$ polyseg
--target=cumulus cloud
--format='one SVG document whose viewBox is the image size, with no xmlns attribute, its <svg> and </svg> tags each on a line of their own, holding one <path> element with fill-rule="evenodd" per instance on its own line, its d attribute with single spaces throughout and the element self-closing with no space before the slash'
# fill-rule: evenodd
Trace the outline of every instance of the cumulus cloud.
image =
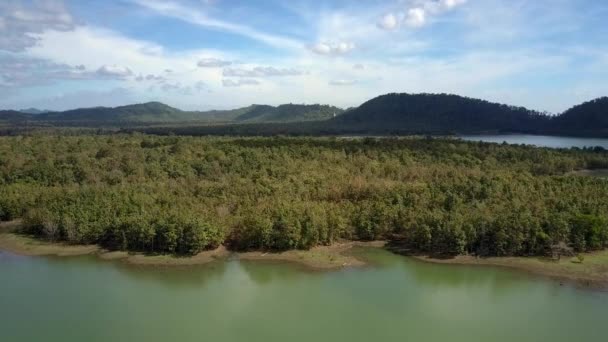
<svg viewBox="0 0 608 342">
<path fill-rule="evenodd" d="M 388 13 L 383 16 L 379 21 L 377 25 L 381 28 L 387 30 L 394 30 L 398 28 L 399 24 L 399 20 L 397 16 L 393 13 Z"/>
<path fill-rule="evenodd" d="M 31 5 L 26 5 L 19 2 L 2 0 L 0 3 L 0 50 L 15 52 L 19 52 L 24 50 L 29 47 L 33 46 L 40 40 L 33 34 L 38 34 L 47 30 L 66 31 L 72 30 L 75 26 L 74 20 L 68 12 L 62 2 L 55 0 L 43 0 L 35 2 Z"/>
<path fill-rule="evenodd" d="M 166 78 L 160 75 L 150 74 L 144 76 L 143 74 L 139 74 L 135 79 L 136 81 L 141 82 L 146 81 L 163 82 L 167 80 Z"/>
<path fill-rule="evenodd" d="M 412 2 L 412 6 L 401 11 L 386 14 L 380 18 L 377 24 L 379 28 L 386 30 L 394 30 L 402 26 L 413 28 L 419 28 L 428 24 L 429 20 L 433 17 L 452 10 L 461 5 L 465 4 L 468 0 L 423 0 Z"/>
<path fill-rule="evenodd" d="M 413 28 L 421 27 L 425 25 L 427 20 L 427 11 L 423 8 L 412 8 L 407 11 L 407 13 L 403 23 L 409 27 L 415 27 Z"/>
<path fill-rule="evenodd" d="M 227 68 L 223 70 L 223 76 L 228 77 L 271 77 L 294 76 L 298 76 L 303 74 L 303 72 L 295 69 L 281 69 L 273 67 L 256 67 L 252 69 Z"/>
<path fill-rule="evenodd" d="M 350 52 L 355 49 L 355 44 L 351 42 L 340 42 L 335 44 L 322 42 L 309 46 L 309 50 L 317 54 L 324 55 L 341 55 L 346 54 Z"/>
<path fill-rule="evenodd" d="M 215 58 L 203 58 L 197 63 L 198 67 L 205 68 L 214 68 L 230 66 L 232 63 L 231 61 L 227 61 Z"/>
<path fill-rule="evenodd" d="M 16 55 L 0 55 L 0 85 L 15 87 L 20 87 L 44 85 L 51 84 L 59 80 L 75 80 L 94 79 L 98 77 L 94 72 L 87 72 L 85 67 L 81 65 L 72 66 L 67 64 L 55 63 L 47 60 Z"/>
<path fill-rule="evenodd" d="M 466 3 L 467 0 L 441 0 L 440 3 L 440 5 L 447 9 L 451 9 L 452 8 L 463 4 Z"/>
<path fill-rule="evenodd" d="M 52 85 L 58 82 L 63 81 L 94 80 L 125 80 L 133 74 L 130 69 L 124 67 L 104 65 L 95 71 L 90 71 L 83 65 L 72 65 L 53 62 L 49 60 L 18 55 L 4 55 L 0 54 L 0 86 L 17 89 L 27 87 Z M 142 80 L 149 79 L 159 80 L 158 76 L 152 75 L 145 76 L 141 75 Z"/>
<path fill-rule="evenodd" d="M 114 65 L 102 65 L 96 72 L 99 76 L 108 78 L 112 78 L 123 79 L 132 75 L 132 71 L 126 67 Z"/>
<path fill-rule="evenodd" d="M 164 80 L 157 85 L 152 86 L 148 88 L 148 91 L 154 91 L 155 89 L 159 89 L 165 93 L 170 93 L 188 96 L 194 95 L 195 93 L 199 93 L 208 88 L 206 84 L 202 81 L 198 81 L 193 83 L 184 83 L 177 81 L 172 82 Z"/>
<path fill-rule="evenodd" d="M 353 69 L 357 70 L 361 70 L 365 69 L 365 66 L 362 64 L 358 63 L 358 64 L 353 65 Z"/>
<path fill-rule="evenodd" d="M 356 84 L 357 82 L 356 80 L 340 79 L 336 80 L 331 80 L 329 83 L 329 85 L 336 86 L 348 86 Z"/>
<path fill-rule="evenodd" d="M 224 87 L 238 87 L 250 85 L 258 85 L 261 83 L 260 82 L 254 79 L 239 79 L 235 80 L 229 79 L 224 79 L 223 78 L 222 83 Z"/>
</svg>

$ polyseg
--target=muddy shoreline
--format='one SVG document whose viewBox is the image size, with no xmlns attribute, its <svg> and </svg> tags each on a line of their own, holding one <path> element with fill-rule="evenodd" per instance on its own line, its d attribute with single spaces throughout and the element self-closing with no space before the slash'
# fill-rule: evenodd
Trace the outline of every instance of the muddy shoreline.
<svg viewBox="0 0 608 342">
<path fill-rule="evenodd" d="M 574 258 L 563 258 L 558 261 L 540 257 L 503 257 L 481 258 L 473 256 L 459 256 L 449 259 L 438 259 L 426 256 L 411 256 L 415 259 L 422 262 L 447 265 L 464 266 L 497 267 L 525 273 L 531 276 L 543 278 L 558 282 L 562 285 L 568 284 L 576 287 L 604 291 L 608 291 L 608 250 L 603 252 L 589 253 L 585 254 L 586 261 L 582 263 L 576 262 Z"/>
<path fill-rule="evenodd" d="M 314 270 L 333 270 L 348 267 L 359 267 L 367 265 L 366 261 L 352 255 L 348 252 L 355 247 L 374 247 L 381 248 L 386 243 L 382 241 L 368 242 L 347 242 L 337 243 L 330 246 L 318 246 L 306 251 L 300 250 L 294 250 L 277 253 L 256 251 L 257 252 L 237 252 L 229 251 L 225 246 L 221 246 L 216 249 L 202 252 L 196 255 L 184 257 L 169 255 L 148 255 L 141 253 L 136 253 L 120 251 L 108 251 L 96 245 L 72 245 L 42 241 L 31 237 L 13 233 L 6 223 L 0 227 L 0 250 L 4 250 L 14 254 L 28 256 L 55 256 L 62 257 L 92 255 L 102 260 L 111 260 L 123 262 L 130 265 L 147 266 L 185 266 L 204 265 L 217 260 L 225 260 L 231 258 L 248 261 L 266 262 L 287 262 L 297 264 Z"/>
<path fill-rule="evenodd" d="M 19 222 L 0 223 L 0 249 L 19 255 L 32 256 L 57 256 L 61 257 L 93 255 L 102 260 L 119 261 L 131 265 L 143 266 L 170 267 L 203 265 L 219 260 L 235 259 L 258 262 L 283 262 L 292 263 L 313 270 L 335 270 L 347 267 L 361 267 L 369 265 L 368 261 L 349 252 L 356 247 L 384 248 L 385 241 L 365 242 L 356 242 L 352 241 L 336 243 L 330 246 L 320 246 L 307 250 L 294 250 L 277 253 L 259 251 L 251 252 L 233 252 L 222 246 L 214 250 L 202 252 L 194 256 L 184 257 L 168 255 L 149 255 L 119 251 L 108 251 L 96 245 L 71 245 L 47 242 L 11 232 L 19 226 Z M 536 257 L 506 257 L 480 258 L 473 256 L 459 256 L 449 259 L 438 259 L 425 256 L 409 256 L 417 260 L 429 263 L 453 265 L 467 265 L 504 268 L 524 272 L 533 276 L 539 276 L 563 283 L 573 284 L 579 287 L 608 290 L 608 251 L 586 253 L 584 263 L 577 262 L 574 258 L 563 258 L 559 261 Z"/>
</svg>

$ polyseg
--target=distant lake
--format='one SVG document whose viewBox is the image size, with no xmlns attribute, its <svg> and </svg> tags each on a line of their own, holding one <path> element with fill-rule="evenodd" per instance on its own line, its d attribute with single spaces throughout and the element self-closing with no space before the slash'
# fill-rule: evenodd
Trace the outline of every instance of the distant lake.
<svg viewBox="0 0 608 342">
<path fill-rule="evenodd" d="M 608 149 L 608 139 L 598 138 L 587 138 L 571 137 L 551 136 L 533 135 L 514 134 L 510 135 L 473 135 L 461 136 L 462 140 L 475 141 L 480 141 L 498 143 L 519 144 L 532 145 L 540 147 L 561 148 L 566 148 L 577 147 L 581 148 L 586 147 L 594 147 L 599 146 Z"/>
<path fill-rule="evenodd" d="M 310 272 L 289 264 L 244 262 L 230 260 L 199 267 L 169 269 L 133 267 L 114 262 L 104 262 L 90 257 L 56 258 L 21 257 L 0 251 L 0 342 L 40 341 L 151 341 L 246 341 L 250 342 L 301 341 L 403 341 L 458 342 L 462 341 L 527 342 L 605 341 L 608 334 L 608 293 L 580 290 L 554 282 L 497 268 L 427 264 L 379 250 L 366 252 L 376 266 L 359 269 L 345 269 L 334 272 Z"/>
</svg>

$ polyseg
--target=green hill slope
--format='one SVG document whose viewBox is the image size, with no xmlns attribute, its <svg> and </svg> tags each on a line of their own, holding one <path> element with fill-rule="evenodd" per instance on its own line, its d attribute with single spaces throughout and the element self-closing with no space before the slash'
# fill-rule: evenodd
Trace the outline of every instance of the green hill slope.
<svg viewBox="0 0 608 342">
<path fill-rule="evenodd" d="M 556 117 L 552 120 L 551 131 L 560 134 L 592 135 L 597 136 L 608 136 L 608 97 L 602 97 L 573 107 L 562 114 Z"/>
<path fill-rule="evenodd" d="M 342 128 L 346 130 L 364 130 L 374 133 L 391 131 L 404 132 L 456 132 L 460 133 L 490 131 L 527 132 L 536 132 L 548 121 L 548 117 L 522 107 L 516 107 L 454 95 L 440 94 L 397 94 L 393 93 L 377 97 L 352 110 L 332 120 L 331 125 L 334 129 Z"/>
</svg>

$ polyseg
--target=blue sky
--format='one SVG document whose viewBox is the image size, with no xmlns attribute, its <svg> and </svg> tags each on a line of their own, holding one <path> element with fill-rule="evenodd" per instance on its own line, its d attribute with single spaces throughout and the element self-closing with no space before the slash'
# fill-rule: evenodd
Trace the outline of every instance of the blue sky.
<svg viewBox="0 0 608 342">
<path fill-rule="evenodd" d="M 160 101 L 184 109 L 234 108 L 251 104 L 324 103 L 345 107 L 354 106 L 380 94 L 391 92 L 446 92 L 558 113 L 573 105 L 608 93 L 608 2 L 592 0 L 393 0 L 326 1 L 278 0 L 1 0 L 0 5 L 0 109 L 35 107 L 56 110 L 87 106 L 113 106 L 146 101 Z"/>
</svg>

